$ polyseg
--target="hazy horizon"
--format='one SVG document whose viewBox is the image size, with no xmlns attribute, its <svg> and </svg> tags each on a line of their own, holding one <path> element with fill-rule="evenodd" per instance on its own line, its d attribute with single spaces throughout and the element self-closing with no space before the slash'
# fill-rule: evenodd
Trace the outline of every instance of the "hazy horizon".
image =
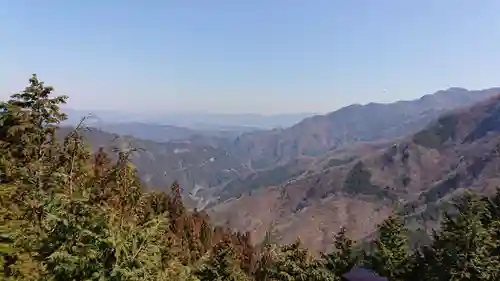
<svg viewBox="0 0 500 281">
<path fill-rule="evenodd" d="M 352 105 L 367 105 L 371 103 L 382 104 L 390 104 L 398 102 L 405 102 L 418 100 L 424 96 L 435 94 L 440 91 L 445 91 L 454 88 L 461 88 L 470 91 L 480 91 L 489 89 L 500 88 L 500 86 L 492 86 L 492 87 L 477 89 L 473 89 L 461 87 L 451 87 L 444 89 L 438 89 L 430 93 L 426 93 L 418 96 L 407 99 L 395 100 L 390 100 L 379 102 L 373 101 L 359 102 L 342 105 L 324 112 L 276 112 L 270 113 L 248 112 L 236 112 L 230 113 L 202 111 L 170 111 L 166 112 L 162 111 L 148 111 L 148 112 L 132 110 L 109 109 L 75 108 L 70 107 L 67 105 L 63 105 L 62 108 L 80 112 L 89 112 L 96 111 L 110 113 L 128 113 L 141 114 L 153 116 L 162 115 L 174 115 L 181 116 L 196 115 L 231 116 L 235 115 L 244 116 L 256 116 L 267 117 L 286 116 L 309 115 L 311 116 L 316 115 L 324 115 Z"/>
<path fill-rule="evenodd" d="M 103 112 L 110 113 L 129 113 L 149 115 L 175 115 L 179 116 L 188 115 L 210 115 L 231 116 L 235 115 L 246 116 L 258 116 L 267 117 L 286 116 L 303 115 L 307 115 L 324 114 L 329 112 L 280 112 L 270 113 L 248 112 L 239 112 L 229 113 L 219 112 L 197 111 L 178 111 L 180 112 L 172 111 L 165 112 L 161 111 L 138 111 L 133 109 L 129 110 L 112 109 L 108 109 L 104 108 L 103 109 L 81 108 L 73 108 L 65 105 L 61 107 L 64 109 L 81 112 L 87 112 L 91 113 L 93 111 Z"/>
<path fill-rule="evenodd" d="M 31 73 L 37 73 L 42 80 L 70 97 L 68 108 L 79 110 L 109 110 L 122 112 L 192 114 L 259 114 L 264 115 L 314 113 L 323 114 L 351 104 L 382 103 L 413 99 L 452 87 L 480 90 L 500 85 L 496 67 L 500 60 L 500 53 L 495 49 L 500 41 L 500 19 L 496 14 L 500 7 L 500 2 L 494 0 L 472 1 L 464 0 L 382 1 L 342 0 L 288 1 L 286 5 L 271 1 L 259 0 L 247 2 L 221 1 L 216 3 L 179 1 L 97 1 L 71 2 L 59 0 L 39 1 L 6 1 L 0 11 L 0 31 L 3 41 L 0 47 L 0 93 L 2 98 L 22 89 Z"/>
</svg>

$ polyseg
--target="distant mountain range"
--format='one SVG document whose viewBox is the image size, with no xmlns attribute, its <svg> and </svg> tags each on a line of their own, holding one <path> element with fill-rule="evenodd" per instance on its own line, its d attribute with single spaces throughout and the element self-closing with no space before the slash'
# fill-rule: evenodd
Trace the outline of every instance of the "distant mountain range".
<svg viewBox="0 0 500 281">
<path fill-rule="evenodd" d="M 141 113 L 131 113 L 115 111 L 93 110 L 76 110 L 67 108 L 63 110 L 68 114 L 70 118 L 68 122 L 72 124 L 78 123 L 82 117 L 86 116 L 90 113 L 95 117 L 94 122 L 109 124 L 132 123 L 147 123 L 161 125 L 168 125 L 178 127 L 184 127 L 195 130 L 204 130 L 215 131 L 213 130 L 237 131 L 241 130 L 246 131 L 250 128 L 269 129 L 283 127 L 283 128 L 291 126 L 305 118 L 314 115 L 313 113 L 299 113 L 267 115 L 253 114 L 211 114 L 195 113 L 191 114 L 185 113 L 167 113 L 163 114 Z"/>
<path fill-rule="evenodd" d="M 224 139 L 234 139 L 244 133 L 249 132 L 255 132 L 263 129 L 252 127 L 222 127 L 210 129 L 193 129 L 185 127 L 181 127 L 168 125 L 162 125 L 150 123 L 130 122 L 122 123 L 90 123 L 89 125 L 108 132 L 124 135 L 161 142 L 184 140 L 189 140 L 214 137 Z"/>
<path fill-rule="evenodd" d="M 309 248 L 323 250 L 331 244 L 331 233 L 337 232 L 341 226 L 347 227 L 354 239 L 362 239 L 371 236 L 376 225 L 383 220 L 395 209 L 404 215 L 412 231 L 413 242 L 418 243 L 425 240 L 430 229 L 437 227 L 439 222 L 439 210 L 446 210 L 450 199 L 468 189 L 478 193 L 491 194 L 500 184 L 500 96 L 495 96 L 470 107 L 463 107 L 443 114 L 424 129 L 400 139 L 379 143 L 357 144 L 344 149 L 330 151 L 316 158 L 297 176 L 296 172 L 280 183 L 261 187 L 213 206 L 211 210 L 213 217 L 219 222 L 239 229 L 253 231 L 259 239 L 269 230 L 276 232 L 283 242 L 291 242 L 298 234 Z M 253 181 L 265 182 L 268 175 L 263 178 L 253 177 Z"/>
<path fill-rule="evenodd" d="M 409 220 L 413 220 L 415 227 L 432 226 L 436 220 L 431 218 L 443 200 L 468 186 L 481 191 L 491 190 L 497 183 L 495 152 L 495 142 L 500 124 L 500 98 L 496 97 L 500 88 L 472 91 L 460 88 L 451 88 L 414 100 L 383 104 L 351 105 L 325 115 L 308 117 L 288 128 L 236 130 L 225 134 L 220 129 L 213 131 L 144 122 L 100 123 L 100 130 L 94 130 L 86 135 L 94 148 L 108 144 L 115 137 L 112 132 L 130 136 L 120 140 L 146 150 L 135 153 L 133 160 L 142 179 L 154 188 L 164 188 L 174 180 L 179 180 L 189 204 L 194 207 L 207 209 L 219 223 L 254 232 L 256 238 L 261 238 L 267 230 L 272 229 L 286 241 L 300 235 L 304 242 L 313 249 L 322 250 L 330 242 L 331 232 L 336 232 L 341 225 L 348 226 L 354 239 L 370 236 L 376 223 L 386 218 L 396 204 L 401 205 Z"/>
<path fill-rule="evenodd" d="M 388 104 L 371 103 L 366 105 L 351 105 L 325 115 L 318 115 L 307 118 L 289 128 L 251 133 L 247 133 L 238 138 L 233 147 L 233 152 L 240 158 L 248 160 L 253 169 L 261 169 L 284 163 L 300 156 L 319 156 L 329 150 L 359 142 L 365 142 L 396 138 L 416 131 L 424 127 L 431 121 L 447 111 L 458 107 L 470 105 L 500 92 L 500 87 L 477 91 L 471 91 L 461 88 L 451 88 L 411 101 L 400 101 Z"/>
</svg>

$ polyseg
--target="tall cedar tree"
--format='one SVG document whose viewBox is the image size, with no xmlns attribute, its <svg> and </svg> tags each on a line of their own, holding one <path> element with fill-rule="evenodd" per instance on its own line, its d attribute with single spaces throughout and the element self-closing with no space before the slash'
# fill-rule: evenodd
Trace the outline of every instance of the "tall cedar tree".
<svg viewBox="0 0 500 281">
<path fill-rule="evenodd" d="M 337 276 L 341 276 L 348 272 L 355 266 L 357 262 L 357 258 L 355 255 L 353 247 L 353 241 L 347 236 L 347 232 L 346 228 L 342 227 L 340 231 L 335 235 L 334 246 L 334 251 L 327 254 L 322 254 L 322 257 L 324 265 L 333 275 Z"/>
<path fill-rule="evenodd" d="M 498 280 L 500 271 L 499 256 L 494 254 L 498 241 L 494 241 L 494 236 L 489 228 L 485 227 L 484 223 L 480 220 L 488 210 L 485 205 L 484 201 L 471 194 L 467 194 L 459 198 L 455 204 L 457 214 L 453 216 L 445 214 L 441 230 L 434 235 L 434 240 L 432 246 L 426 253 L 427 267 L 428 272 L 426 274 L 428 280 L 448 280 L 452 281 L 485 280 L 491 281 Z"/>
<path fill-rule="evenodd" d="M 320 261 L 316 260 L 308 251 L 307 249 L 302 248 L 300 239 L 297 239 L 296 242 L 291 244 L 282 246 L 279 254 L 275 258 L 270 273 L 271 280 L 307 281 L 311 280 L 318 281 L 323 281 L 334 280 L 334 276 L 327 271 L 323 266 L 322 268 Z"/>
<path fill-rule="evenodd" d="M 395 215 L 392 215 L 378 226 L 378 237 L 374 242 L 374 250 L 365 258 L 365 265 L 381 275 L 387 277 L 389 281 L 394 281 L 403 280 L 408 270 L 410 253 L 408 245 L 407 229 L 405 227 L 401 218 Z"/>
<path fill-rule="evenodd" d="M 201 281 L 241 281 L 248 280 L 248 278 L 240 267 L 235 255 L 234 250 L 228 239 L 226 239 L 215 246 L 209 259 L 202 267 L 202 268 L 195 273 Z"/>
</svg>

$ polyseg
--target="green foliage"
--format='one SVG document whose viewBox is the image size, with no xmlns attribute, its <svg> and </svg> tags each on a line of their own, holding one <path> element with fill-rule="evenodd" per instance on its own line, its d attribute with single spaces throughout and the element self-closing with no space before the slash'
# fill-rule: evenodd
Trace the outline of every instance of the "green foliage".
<svg viewBox="0 0 500 281">
<path fill-rule="evenodd" d="M 457 117 L 452 114 L 439 118 L 437 122 L 430 127 L 415 134 L 412 140 L 417 144 L 428 148 L 437 149 L 441 148 L 446 141 L 455 137 L 455 132 L 457 124 Z"/>
<path fill-rule="evenodd" d="M 398 280 L 402 280 L 408 271 L 410 251 L 409 250 L 407 238 L 407 230 L 404 226 L 402 219 L 396 215 L 392 215 L 386 220 L 378 226 L 379 237 L 374 242 L 375 249 L 366 257 L 364 262 L 366 266 L 383 276 L 385 276 L 391 281 Z"/>
<path fill-rule="evenodd" d="M 346 193 L 353 194 L 362 194 L 375 196 L 380 199 L 388 198 L 395 199 L 394 195 L 371 182 L 371 173 L 365 168 L 363 163 L 359 160 L 353 167 L 349 173 L 346 177 L 344 184 L 344 189 Z"/>
<path fill-rule="evenodd" d="M 277 249 L 276 248 L 263 257 L 267 262 L 262 264 L 258 271 L 257 280 L 270 280 L 303 281 L 307 281 L 311 280 L 320 281 L 335 280 L 335 276 L 328 271 L 318 260 L 314 259 L 312 255 L 305 249 L 301 247 L 300 239 L 294 243 L 289 245 L 285 245 Z M 265 268 L 261 266 L 265 264 Z"/>
<path fill-rule="evenodd" d="M 246 276 L 237 262 L 234 251 L 232 247 L 228 241 L 223 241 L 215 246 L 211 255 L 207 262 L 203 264 L 202 268 L 195 273 L 199 278 L 200 281 L 239 281 L 248 280 L 248 276 Z"/>
<path fill-rule="evenodd" d="M 334 243 L 335 249 L 333 252 L 326 254 L 322 254 L 323 263 L 327 270 L 328 270 L 335 276 L 341 276 L 351 270 L 355 266 L 357 262 L 357 258 L 354 252 L 353 241 L 347 237 L 345 228 L 341 228 L 340 232 L 336 234 Z"/>
<path fill-rule="evenodd" d="M 0 125 L 0 243 L 1 273 L 5 280 L 100 280 L 197 280 L 193 272 L 199 259 L 192 260 L 194 249 L 198 249 L 198 256 L 210 251 L 214 242 L 214 230 L 203 215 L 187 212 L 181 202 L 178 185 L 173 186 L 172 195 L 145 192 L 128 157 L 133 149 L 117 150 L 114 164 L 103 148 L 93 156 L 81 137 L 82 123 L 61 141 L 55 138 L 58 123 L 67 117 L 59 111 L 59 105 L 66 102 L 66 96 L 51 97 L 53 88 L 45 86 L 34 74 L 24 92 L 13 95 L 9 101 L 1 103 Z M 252 249 L 245 249 L 245 253 L 252 255 Z M 203 232 L 203 243 L 198 239 Z M 236 234 L 226 233 L 230 238 Z"/>
<path fill-rule="evenodd" d="M 458 188 L 460 183 L 460 178 L 459 174 L 456 174 L 442 181 L 436 185 L 431 188 L 426 192 L 422 195 L 424 197 L 425 203 L 431 203 L 435 202 L 440 199 L 451 191 L 452 191 Z"/>
<path fill-rule="evenodd" d="M 443 221 L 441 230 L 434 235 L 434 240 L 430 248 L 426 249 L 424 253 L 423 258 L 428 261 L 428 265 L 424 270 L 423 275 L 427 276 L 428 280 L 498 280 L 500 271 L 499 256 L 493 253 L 498 246 L 498 242 L 492 234 L 493 228 L 486 227 L 486 224 L 497 225 L 498 221 L 487 220 L 485 224 L 482 220 L 488 211 L 485 207 L 485 204 L 478 198 L 470 194 L 466 194 L 457 201 L 455 205 L 458 212 L 454 217 L 446 215 Z"/>
<path fill-rule="evenodd" d="M 472 142 L 478 139 L 483 137 L 492 131 L 496 131 L 500 125 L 500 118 L 499 120 L 500 113 L 500 109 L 497 105 L 495 108 L 489 108 L 488 113 L 489 113 L 488 117 L 483 120 L 475 127 L 473 131 L 468 134 L 464 140 L 466 142 Z"/>
</svg>

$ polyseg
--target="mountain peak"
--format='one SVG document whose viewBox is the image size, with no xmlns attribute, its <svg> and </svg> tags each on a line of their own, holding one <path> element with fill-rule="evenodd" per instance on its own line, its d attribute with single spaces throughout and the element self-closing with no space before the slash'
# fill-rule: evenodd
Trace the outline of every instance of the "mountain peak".
<svg viewBox="0 0 500 281">
<path fill-rule="evenodd" d="M 450 92 L 456 92 L 454 93 L 461 92 L 468 92 L 469 90 L 465 88 L 459 87 L 451 87 L 443 91 Z"/>
</svg>

